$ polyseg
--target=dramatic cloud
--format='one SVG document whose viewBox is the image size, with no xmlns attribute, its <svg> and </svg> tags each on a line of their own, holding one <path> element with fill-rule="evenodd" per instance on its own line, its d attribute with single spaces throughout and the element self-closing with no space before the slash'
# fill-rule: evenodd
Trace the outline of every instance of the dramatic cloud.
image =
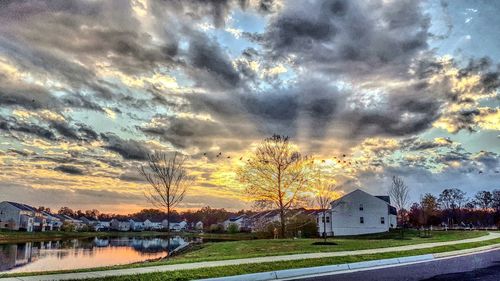
<svg viewBox="0 0 500 281">
<path fill-rule="evenodd" d="M 123 200 L 123 210 L 144 205 L 139 196 L 145 183 L 135 170 L 152 151 L 179 152 L 189 157 L 189 168 L 198 180 L 187 196 L 184 207 L 198 207 L 205 203 L 228 208 L 248 207 L 241 193 L 242 187 L 235 177 L 234 169 L 257 143 L 272 134 L 289 135 L 304 153 L 325 161 L 334 180 L 346 190 L 361 187 L 378 194 L 384 193 L 392 175 L 399 174 L 415 187 L 414 194 L 456 184 L 470 191 L 480 188 L 493 188 L 498 171 L 500 149 L 498 145 L 499 118 L 500 58 L 494 33 L 478 33 L 476 22 L 497 23 L 498 5 L 486 3 L 366 0 L 289 0 L 219 0 L 49 1 L 0 1 L 0 188 L 12 198 L 26 193 L 27 203 L 34 202 L 40 191 L 62 192 L 69 203 L 100 198 L 97 202 L 112 207 L 116 200 Z M 465 21 L 471 16 L 469 8 L 479 11 L 471 23 Z"/>
</svg>

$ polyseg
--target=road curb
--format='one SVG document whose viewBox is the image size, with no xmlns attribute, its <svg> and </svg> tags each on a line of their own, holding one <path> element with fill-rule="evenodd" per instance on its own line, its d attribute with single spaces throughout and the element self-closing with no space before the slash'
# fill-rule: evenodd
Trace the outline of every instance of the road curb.
<svg viewBox="0 0 500 281">
<path fill-rule="evenodd" d="M 343 271 L 348 272 L 353 270 L 370 268 L 374 268 L 382 266 L 400 264 L 433 260 L 434 256 L 430 253 L 425 255 L 413 256 L 409 257 L 385 259 L 351 263 L 304 268 L 283 270 L 260 273 L 223 277 L 217 278 L 200 279 L 197 281 L 256 281 L 277 280 L 293 278 L 319 274 L 325 274 Z"/>
</svg>

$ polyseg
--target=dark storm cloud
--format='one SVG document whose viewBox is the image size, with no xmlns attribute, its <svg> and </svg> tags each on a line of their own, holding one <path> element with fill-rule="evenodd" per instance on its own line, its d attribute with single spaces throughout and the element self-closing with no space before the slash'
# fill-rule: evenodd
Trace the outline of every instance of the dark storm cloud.
<svg viewBox="0 0 500 281">
<path fill-rule="evenodd" d="M 191 65 L 195 67 L 192 74 L 196 78 L 196 81 L 209 87 L 215 87 L 219 86 L 225 88 L 235 88 L 240 82 L 240 78 L 239 74 L 232 65 L 229 56 L 223 51 L 218 43 L 201 34 L 197 34 L 191 39 L 188 51 L 188 57 Z"/>
<path fill-rule="evenodd" d="M 85 171 L 80 168 L 75 166 L 65 165 L 61 165 L 56 167 L 55 166 L 54 170 L 62 172 L 67 174 L 76 175 L 83 175 Z"/>
<path fill-rule="evenodd" d="M 103 147 L 111 151 L 113 151 L 121 155 L 124 159 L 131 160 L 147 160 L 147 155 L 151 152 L 149 148 L 142 142 L 130 139 L 127 140 L 123 139 L 112 133 L 101 133 L 101 139 L 107 143 Z"/>
<path fill-rule="evenodd" d="M 46 128 L 32 123 L 28 123 L 23 121 L 20 121 L 13 117 L 9 117 L 6 119 L 0 116 L 0 129 L 10 133 L 17 132 L 29 134 L 50 140 L 56 140 L 55 134 L 50 130 Z"/>
<path fill-rule="evenodd" d="M 440 102 L 433 100 L 423 100 L 422 97 L 416 97 L 411 95 L 403 96 L 398 96 L 394 95 L 390 97 L 389 106 L 384 110 L 372 112 L 368 111 L 364 112 L 353 112 L 349 113 L 349 122 L 352 126 L 352 135 L 378 135 L 401 136 L 417 133 L 421 132 L 431 127 L 432 123 L 438 119 L 440 115 Z"/>
<path fill-rule="evenodd" d="M 215 144 L 214 138 L 228 138 L 239 134 L 236 132 L 231 132 L 231 127 L 237 128 L 229 124 L 221 124 L 214 121 L 191 118 L 182 118 L 174 117 L 158 116 L 154 125 L 150 126 L 139 127 L 138 129 L 149 135 L 160 137 L 161 139 L 170 143 L 178 148 L 182 148 L 197 147 L 203 149 L 207 149 Z"/>
<path fill-rule="evenodd" d="M 356 73 L 369 74 L 372 69 L 377 69 L 377 73 L 386 72 L 397 74 L 401 71 L 405 71 L 411 60 L 418 52 L 427 48 L 427 38 L 429 23 L 429 18 L 423 14 L 419 1 L 396 1 L 389 4 L 379 1 L 363 2 L 342 0 L 309 2 L 299 1 L 290 1 L 283 10 L 271 22 L 262 38 L 263 44 L 273 57 L 280 57 L 292 54 L 297 56 L 299 62 L 312 67 L 339 73 Z"/>
</svg>

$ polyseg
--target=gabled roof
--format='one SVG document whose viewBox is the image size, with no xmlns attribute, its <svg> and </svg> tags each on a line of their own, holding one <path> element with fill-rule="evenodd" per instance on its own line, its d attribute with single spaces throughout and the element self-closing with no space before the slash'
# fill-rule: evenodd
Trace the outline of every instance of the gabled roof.
<svg viewBox="0 0 500 281">
<path fill-rule="evenodd" d="M 30 206 L 25 204 L 19 203 L 9 201 L 5 201 L 9 204 L 21 210 L 35 212 L 37 212 L 38 211 L 34 208 Z"/>
<path fill-rule="evenodd" d="M 389 204 L 390 204 L 390 196 L 374 196 L 376 197 L 380 199 L 381 199 Z"/>
<path fill-rule="evenodd" d="M 388 196 L 374 196 L 360 189 L 357 189 L 335 200 L 330 203 L 331 205 L 335 203 L 333 202 L 338 202 L 342 200 L 345 197 L 349 196 L 354 193 L 358 193 L 360 192 L 371 196 L 379 199 L 383 201 L 388 204 L 390 204 L 390 197 Z"/>
<path fill-rule="evenodd" d="M 242 218 L 246 217 L 246 215 L 244 214 L 239 216 L 229 218 L 229 221 L 236 221 Z"/>
</svg>

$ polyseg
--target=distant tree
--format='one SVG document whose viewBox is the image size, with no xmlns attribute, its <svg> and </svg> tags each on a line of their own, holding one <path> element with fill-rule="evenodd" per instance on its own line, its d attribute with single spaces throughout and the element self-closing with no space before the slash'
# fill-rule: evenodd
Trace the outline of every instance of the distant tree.
<svg viewBox="0 0 500 281">
<path fill-rule="evenodd" d="M 403 224 L 405 223 L 404 219 L 406 216 L 405 209 L 409 202 L 409 187 L 404 183 L 403 179 L 397 176 L 393 176 L 391 186 L 389 190 L 389 194 L 391 201 L 394 205 L 398 211 L 398 214 Z"/>
<path fill-rule="evenodd" d="M 71 209 L 68 207 L 61 207 L 61 208 L 58 212 L 58 214 L 62 215 L 66 215 L 72 217 L 76 216 L 75 215 L 75 212 Z"/>
<path fill-rule="evenodd" d="M 479 191 L 475 194 L 474 199 L 474 201 L 476 205 L 480 208 L 484 210 L 488 209 L 492 207 L 493 199 L 493 194 L 489 191 Z"/>
<path fill-rule="evenodd" d="M 156 152 L 153 154 L 149 154 L 147 164 L 139 167 L 140 174 L 143 175 L 149 184 L 145 189 L 145 197 L 155 206 L 166 210 L 167 214 L 167 232 L 170 232 L 171 212 L 183 199 L 187 189 L 193 182 L 194 178 L 187 171 L 185 162 L 186 158 L 175 152 L 173 157 L 169 158 L 165 153 Z M 170 249 L 170 239 L 167 239 L 167 248 Z"/>
<path fill-rule="evenodd" d="M 323 233 L 322 235 L 326 243 L 327 238 L 326 227 L 326 213 L 330 206 L 330 204 L 334 199 L 338 198 L 340 194 L 337 190 L 337 186 L 334 185 L 325 179 L 322 172 L 318 166 L 314 172 L 314 176 L 311 182 L 311 186 L 316 194 L 315 195 L 315 200 L 317 205 L 323 214 L 320 223 L 324 224 L 323 225 Z"/>
<path fill-rule="evenodd" d="M 268 207 L 278 209 L 280 218 L 281 237 L 285 237 L 288 211 L 292 208 L 296 207 L 300 201 L 301 195 L 306 189 L 309 173 L 313 163 L 310 159 L 301 155 L 297 149 L 293 146 L 288 137 L 275 135 L 260 143 L 251 157 L 238 171 L 239 180 L 246 185 L 246 193 L 253 198 L 253 200 L 267 203 Z"/>
<path fill-rule="evenodd" d="M 443 209 L 448 212 L 451 210 L 452 218 L 456 220 L 457 214 L 457 210 L 460 210 L 462 208 L 466 201 L 466 196 L 465 198 L 466 193 L 459 189 L 455 188 L 451 188 L 447 189 L 444 189 L 440 195 L 439 196 L 438 201 Z"/>
<path fill-rule="evenodd" d="M 435 216 L 437 214 L 439 206 L 438 199 L 433 195 L 429 193 L 426 193 L 421 199 L 421 200 L 420 204 L 422 208 L 423 222 L 424 225 L 428 225 L 430 222 L 431 218 Z"/>
<path fill-rule="evenodd" d="M 500 213 L 500 190 L 498 189 L 494 189 L 492 193 L 492 206 L 498 214 L 499 211 Z"/>
<path fill-rule="evenodd" d="M 99 216 L 100 212 L 96 209 L 91 209 L 93 210 L 86 210 L 84 214 L 85 214 L 85 217 L 93 218 L 97 218 Z"/>
<path fill-rule="evenodd" d="M 44 211 L 50 213 L 51 213 L 51 209 L 47 207 L 41 206 L 36 209 L 40 212 Z"/>
</svg>

